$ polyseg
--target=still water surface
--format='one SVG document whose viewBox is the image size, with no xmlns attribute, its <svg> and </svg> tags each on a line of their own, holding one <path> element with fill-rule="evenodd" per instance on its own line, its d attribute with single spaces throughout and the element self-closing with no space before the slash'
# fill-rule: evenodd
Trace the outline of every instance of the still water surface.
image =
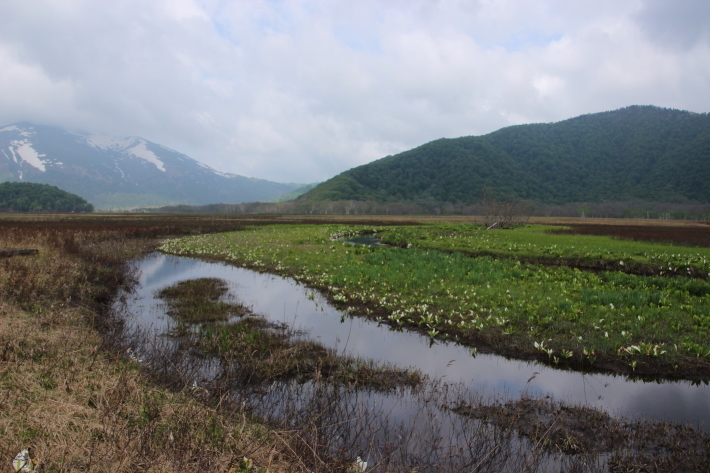
<svg viewBox="0 0 710 473">
<path fill-rule="evenodd" d="M 129 311 L 133 323 L 163 334 L 172 322 L 160 300 L 153 297 L 156 291 L 182 280 L 206 277 L 221 278 L 229 283 L 230 293 L 254 312 L 276 322 L 284 322 L 297 329 L 307 332 L 308 337 L 347 354 L 418 369 L 431 377 L 464 384 L 469 388 L 492 398 L 517 399 L 524 393 L 533 396 L 549 396 L 556 400 L 603 409 L 614 415 L 685 422 L 707 429 L 710 425 L 710 386 L 684 382 L 646 382 L 629 380 L 622 376 L 591 374 L 554 369 L 537 363 L 505 359 L 501 356 L 482 354 L 472 358 L 469 348 L 450 343 L 440 343 L 430 346 L 429 338 L 412 332 L 399 332 L 360 317 L 350 317 L 329 305 L 324 297 L 291 279 L 258 272 L 226 264 L 155 253 L 135 263 L 139 273 L 139 283 L 134 293 L 128 297 Z"/>
</svg>

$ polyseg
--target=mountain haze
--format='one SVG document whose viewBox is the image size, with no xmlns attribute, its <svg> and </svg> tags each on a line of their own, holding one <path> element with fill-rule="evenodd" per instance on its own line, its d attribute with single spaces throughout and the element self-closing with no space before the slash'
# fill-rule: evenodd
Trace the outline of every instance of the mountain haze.
<svg viewBox="0 0 710 473">
<path fill-rule="evenodd" d="M 436 140 L 405 152 L 354 168 L 322 183 L 301 197 L 301 201 L 350 200 L 382 202 L 421 201 L 472 203 L 478 199 L 485 185 L 499 198 L 514 197 L 549 204 L 637 199 L 652 201 L 682 201 L 688 199 L 710 203 L 710 115 L 649 106 L 632 106 L 620 110 L 586 115 L 555 123 L 511 126 L 486 135 Z"/>
<path fill-rule="evenodd" d="M 213 203 L 236 203 L 256 201 L 268 201 L 296 189 L 301 184 L 284 184 L 219 172 L 183 154 L 139 137 L 120 138 L 96 135 L 71 133 L 58 128 L 28 123 L 17 123 L 0 128 L 0 181 L 32 182 L 53 185 L 84 198 L 99 208 L 121 208 L 177 204 L 203 205 Z"/>
<path fill-rule="evenodd" d="M 276 198 L 271 200 L 271 202 L 283 202 L 292 200 L 296 199 L 302 195 L 309 191 L 318 185 L 318 183 L 308 184 L 302 185 L 290 192 L 282 195 Z"/>
</svg>

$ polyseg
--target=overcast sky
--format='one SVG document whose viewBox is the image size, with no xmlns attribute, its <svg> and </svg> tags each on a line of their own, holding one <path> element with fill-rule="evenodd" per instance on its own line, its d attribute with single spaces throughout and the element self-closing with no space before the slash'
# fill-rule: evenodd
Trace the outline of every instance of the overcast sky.
<svg viewBox="0 0 710 473">
<path fill-rule="evenodd" d="M 312 182 L 324 180 L 352 167 L 441 138 L 485 134 L 513 124 L 558 121 L 582 114 L 611 110 L 634 104 L 650 104 L 699 112 L 710 112 L 710 1 L 706 0 L 421 0 L 283 0 L 1 0 L 0 5 L 0 126 L 24 120 L 96 133 L 140 136 L 177 150 L 222 171 L 283 182 Z"/>
</svg>

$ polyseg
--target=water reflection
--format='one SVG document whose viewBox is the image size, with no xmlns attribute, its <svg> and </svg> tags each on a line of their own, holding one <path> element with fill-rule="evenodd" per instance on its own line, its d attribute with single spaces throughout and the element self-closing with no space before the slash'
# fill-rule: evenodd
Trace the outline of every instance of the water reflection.
<svg viewBox="0 0 710 473">
<path fill-rule="evenodd" d="M 359 235 L 355 236 L 344 237 L 338 240 L 355 245 L 378 246 L 390 246 L 380 242 L 379 238 L 375 235 Z"/>
<path fill-rule="evenodd" d="M 448 382 L 460 382 L 485 396 L 517 399 L 523 392 L 535 397 L 548 395 L 557 400 L 605 409 L 611 414 L 686 422 L 706 428 L 710 425 L 710 386 L 694 386 L 689 382 L 648 383 L 628 380 L 624 377 L 557 370 L 540 364 L 506 359 L 500 356 L 481 354 L 473 358 L 468 348 L 449 343 L 429 344 L 429 338 L 410 332 L 398 332 L 359 317 L 351 318 L 329 305 L 323 297 L 292 280 L 224 264 L 170 256 L 156 253 L 136 263 L 141 275 L 138 287 L 130 302 L 133 321 L 144 327 L 152 327 L 161 334 L 172 323 L 154 296 L 155 291 L 181 280 L 204 277 L 217 277 L 229 282 L 231 293 L 254 311 L 274 321 L 283 322 L 307 332 L 309 336 L 343 353 L 416 368 L 435 378 L 442 378 Z"/>
</svg>

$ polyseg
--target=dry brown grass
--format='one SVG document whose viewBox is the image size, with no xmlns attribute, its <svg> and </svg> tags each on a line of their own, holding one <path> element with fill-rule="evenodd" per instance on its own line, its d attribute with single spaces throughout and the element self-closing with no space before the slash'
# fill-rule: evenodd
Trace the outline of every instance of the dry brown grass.
<svg viewBox="0 0 710 473">
<path fill-rule="evenodd" d="M 0 457 L 5 464 L 0 471 L 5 471 L 15 454 L 28 447 L 43 471 L 131 472 L 140 471 L 227 471 L 237 467 L 243 456 L 248 456 L 257 465 L 270 471 L 288 471 L 289 467 L 277 450 L 273 435 L 234 413 L 222 412 L 220 406 L 207 406 L 183 393 L 173 393 L 151 386 L 142 376 L 137 362 L 126 361 L 109 352 L 100 350 L 101 337 L 81 322 L 83 316 L 75 310 L 63 310 L 56 313 L 32 314 L 4 305 L 0 309 L 0 437 Z"/>
<path fill-rule="evenodd" d="M 11 222 L 0 231 L 0 247 L 39 248 L 39 255 L 0 258 L 0 471 L 12 471 L 11 461 L 25 447 L 38 462 L 37 471 L 58 472 L 212 471 L 216 472 L 247 471 L 239 466 L 244 456 L 249 457 L 261 471 L 299 471 L 298 463 L 289 452 L 289 435 L 271 430 L 248 418 L 239 409 L 214 399 L 204 400 L 192 390 L 169 391 L 151 382 L 138 362 L 118 350 L 119 344 L 108 347 L 107 338 L 99 332 L 112 322 L 107 308 L 116 287 L 131 280 L 122 263 L 127 259 L 150 249 L 150 240 L 142 236 L 143 231 L 150 236 L 161 231 L 153 226 L 137 230 L 120 222 L 113 229 L 103 224 L 83 227 L 78 221 L 75 229 L 62 219 L 26 219 L 26 226 Z"/>
<path fill-rule="evenodd" d="M 607 236 L 613 238 L 626 240 L 645 241 L 695 247 L 710 247 L 710 226 L 681 226 L 643 225 L 634 224 L 628 225 L 574 224 L 568 228 L 554 230 L 550 233 L 563 234 Z"/>
<path fill-rule="evenodd" d="M 651 227 L 655 226 L 662 227 L 682 227 L 686 228 L 691 227 L 704 228 L 708 228 L 708 222 L 697 221 L 693 220 L 674 220 L 652 219 L 634 219 L 612 218 L 591 218 L 569 217 L 531 217 L 529 222 L 530 224 L 567 226 L 576 225 L 600 225 L 604 226 L 608 225 L 617 226 L 634 226 Z"/>
<path fill-rule="evenodd" d="M 471 223 L 482 224 L 482 216 L 462 215 L 333 215 L 257 214 L 109 214 L 55 215 L 37 214 L 0 214 L 0 225 L 5 221 L 12 221 L 19 225 L 34 224 L 41 222 L 55 224 L 63 222 L 73 227 L 101 225 L 121 223 L 137 226 L 155 225 L 162 220 L 180 221 L 182 228 L 188 222 L 192 225 L 208 221 L 213 225 L 218 224 L 228 225 L 235 222 L 244 225 L 256 225 L 286 223 L 309 223 L 318 224 L 337 223 L 394 225 L 424 223 Z M 529 223 L 543 225 L 615 225 L 693 227 L 708 227 L 708 222 L 689 220 L 638 219 L 610 218 L 551 217 L 529 217 Z"/>
</svg>

